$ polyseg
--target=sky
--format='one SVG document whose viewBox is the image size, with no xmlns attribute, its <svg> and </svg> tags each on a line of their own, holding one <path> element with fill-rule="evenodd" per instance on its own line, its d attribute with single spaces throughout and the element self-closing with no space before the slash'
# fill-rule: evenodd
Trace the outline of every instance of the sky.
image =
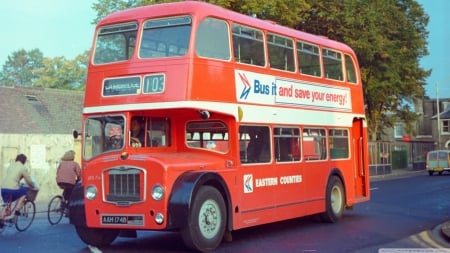
<svg viewBox="0 0 450 253">
<path fill-rule="evenodd" d="M 97 14 L 91 7 L 96 0 L 16 0 L 12 1 L 2 1 L 0 11 L 0 23 L 4 24 L 2 28 L 0 44 L 0 66 L 2 66 L 13 52 L 23 49 L 27 51 L 37 48 L 43 53 L 44 57 L 53 57 L 62 56 L 68 59 L 73 59 L 78 55 L 90 49 L 95 27 L 92 23 Z M 431 17 L 427 28 L 429 32 L 428 43 L 429 55 L 421 59 L 421 68 L 433 70 L 431 76 L 427 78 L 426 95 L 435 99 L 437 89 L 439 98 L 450 98 L 450 16 L 446 13 L 450 8 L 450 0 L 417 0 L 423 7 L 425 12 Z"/>
<path fill-rule="evenodd" d="M 52 57 L 63 56 L 67 59 L 73 59 L 78 55 L 89 49 L 91 45 L 95 27 L 92 22 L 96 16 L 96 12 L 92 8 L 93 3 L 98 1 L 92 0 L 16 0 L 12 1 L 3 1 L 0 5 L 0 23 L 3 23 L 2 27 L 0 43 L 0 67 L 6 62 L 8 56 L 11 56 L 13 52 L 23 49 L 27 51 L 37 48 L 42 52 L 44 57 Z"/>
</svg>

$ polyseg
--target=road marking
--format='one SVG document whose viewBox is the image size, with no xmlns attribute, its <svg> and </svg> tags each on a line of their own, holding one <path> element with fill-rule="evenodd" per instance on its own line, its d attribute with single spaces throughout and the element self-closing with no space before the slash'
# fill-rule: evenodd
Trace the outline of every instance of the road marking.
<svg viewBox="0 0 450 253">
<path fill-rule="evenodd" d="M 446 248 L 446 245 L 443 245 L 433 239 L 430 235 L 430 231 L 424 231 L 420 233 L 412 236 L 411 235 L 411 240 L 426 248 L 426 247 L 439 248 Z"/>
</svg>

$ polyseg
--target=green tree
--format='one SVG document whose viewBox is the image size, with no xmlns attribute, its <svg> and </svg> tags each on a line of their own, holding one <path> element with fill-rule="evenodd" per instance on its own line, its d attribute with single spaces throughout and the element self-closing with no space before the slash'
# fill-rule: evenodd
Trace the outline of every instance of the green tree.
<svg viewBox="0 0 450 253">
<path fill-rule="evenodd" d="M 392 128 L 398 121 L 405 122 L 408 132 L 413 134 L 412 125 L 418 116 L 411 107 L 415 100 L 423 98 L 424 92 L 425 79 L 430 73 L 419 66 L 419 59 L 428 54 L 427 47 L 427 33 L 426 28 L 429 18 L 424 12 L 423 8 L 414 0 L 395 0 L 377 1 L 355 0 L 344 1 L 326 0 L 320 1 L 308 0 L 311 6 L 309 10 L 302 14 L 304 21 L 299 25 L 300 29 L 312 33 L 326 36 L 332 39 L 344 42 L 354 49 L 358 56 L 361 72 L 369 131 L 372 140 L 375 140 L 378 133 L 382 133 L 384 128 Z"/>
<path fill-rule="evenodd" d="M 43 64 L 45 66 L 38 71 L 39 77 L 36 81 L 35 86 L 40 87 L 50 88 L 65 89 L 84 89 L 86 76 L 88 59 L 89 51 L 87 51 L 82 54 L 78 55 L 74 60 L 68 60 L 63 57 L 45 58 L 44 57 Z"/>
<path fill-rule="evenodd" d="M 12 53 L 7 59 L 2 69 L 2 73 L 0 81 L 3 86 L 34 86 L 35 81 L 39 78 L 38 74 L 39 70 L 43 67 L 43 56 L 42 52 L 38 49 L 33 49 L 29 51 L 22 49 Z"/>
<path fill-rule="evenodd" d="M 207 2 L 221 6 L 228 9 L 248 15 L 256 15 L 258 18 L 271 20 L 286 26 L 294 27 L 300 22 L 300 16 L 298 15 L 301 11 L 309 8 L 308 4 L 303 0 L 243 0 L 239 1 L 231 0 L 206 0 L 203 2 Z M 161 3 L 178 2 L 181 0 L 130 0 L 126 1 L 120 0 L 99 0 L 97 3 L 93 4 L 93 9 L 97 12 L 97 16 L 93 21 L 94 24 L 98 23 L 102 18 L 111 13 L 124 9 Z"/>
</svg>

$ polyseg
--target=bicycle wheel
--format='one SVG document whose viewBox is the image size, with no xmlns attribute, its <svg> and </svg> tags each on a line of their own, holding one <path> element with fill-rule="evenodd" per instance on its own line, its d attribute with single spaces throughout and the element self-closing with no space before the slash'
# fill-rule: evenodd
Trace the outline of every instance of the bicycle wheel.
<svg viewBox="0 0 450 253">
<path fill-rule="evenodd" d="M 36 211 L 34 202 L 27 199 L 24 205 L 21 209 L 20 211 L 20 215 L 16 217 L 16 220 L 15 225 L 17 230 L 21 232 L 24 231 L 29 228 L 33 221 L 35 217 L 35 213 Z"/>
<path fill-rule="evenodd" d="M 51 225 L 55 225 L 59 223 L 63 217 L 64 209 L 62 205 L 63 204 L 63 200 L 62 196 L 58 195 L 56 196 L 54 196 L 50 201 L 48 205 L 48 220 Z"/>
</svg>

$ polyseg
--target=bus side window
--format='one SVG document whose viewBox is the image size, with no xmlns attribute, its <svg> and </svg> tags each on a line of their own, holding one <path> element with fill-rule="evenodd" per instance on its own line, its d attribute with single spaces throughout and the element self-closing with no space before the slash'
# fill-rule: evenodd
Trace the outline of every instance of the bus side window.
<svg viewBox="0 0 450 253">
<path fill-rule="evenodd" d="M 357 78 L 356 74 L 355 65 L 350 55 L 345 55 L 345 65 L 347 76 L 347 81 L 351 83 L 357 83 Z"/>
<path fill-rule="evenodd" d="M 147 146 L 152 147 L 166 147 L 170 146 L 170 122 L 168 119 L 162 118 L 149 118 L 148 123 L 147 129 L 148 137 L 148 141 Z"/>
<path fill-rule="evenodd" d="M 303 155 L 305 160 L 323 160 L 327 159 L 326 133 L 324 129 L 310 128 L 305 128 L 303 131 L 303 137 L 302 141 L 303 146 L 302 151 L 303 149 Z"/>
<path fill-rule="evenodd" d="M 300 161 L 300 147 L 299 143 L 300 139 L 300 130 L 297 128 L 284 128 L 278 127 L 274 129 L 275 153 L 275 157 L 278 162 L 296 161 Z"/>
<path fill-rule="evenodd" d="M 186 128 L 186 138 L 185 136 L 186 145 L 191 148 L 196 148 L 208 150 L 223 153 L 227 153 L 229 150 L 228 126 L 223 122 L 218 120 L 213 120 L 209 121 L 192 121 L 187 123 Z"/>
<path fill-rule="evenodd" d="M 342 62 L 342 58 L 341 53 L 338 52 L 333 50 L 327 49 L 322 49 L 322 55 L 324 67 L 325 78 L 343 81 Z"/>
<path fill-rule="evenodd" d="M 349 158 L 349 141 L 348 130 L 344 129 L 330 129 L 329 132 L 329 137 L 330 155 L 331 159 L 342 159 Z"/>
<path fill-rule="evenodd" d="M 264 40 L 262 31 L 236 24 L 233 24 L 233 41 L 234 57 L 236 62 L 242 63 L 260 66 L 265 66 Z"/>
<path fill-rule="evenodd" d="M 270 135 L 268 127 L 254 126 L 240 126 L 240 134 L 241 138 L 240 143 L 240 147 L 241 161 L 245 163 L 259 163 L 270 162 L 271 158 L 270 145 Z"/>
<path fill-rule="evenodd" d="M 224 21 L 213 18 L 205 18 L 199 26 L 197 33 L 196 45 L 195 46 L 196 52 L 199 56 L 204 57 L 226 60 L 230 60 L 229 28 L 228 30 L 228 24 Z"/>
<path fill-rule="evenodd" d="M 319 47 L 314 45 L 309 44 L 299 41 L 297 44 L 297 55 L 299 66 L 299 72 L 302 74 L 315 76 L 319 77 L 322 76 L 321 69 Z"/>
<path fill-rule="evenodd" d="M 276 69 L 287 71 L 291 71 L 291 72 L 295 71 L 294 53 L 293 46 L 293 42 L 291 39 L 287 38 L 277 35 L 271 34 L 267 34 L 268 51 L 270 67 Z"/>
</svg>

